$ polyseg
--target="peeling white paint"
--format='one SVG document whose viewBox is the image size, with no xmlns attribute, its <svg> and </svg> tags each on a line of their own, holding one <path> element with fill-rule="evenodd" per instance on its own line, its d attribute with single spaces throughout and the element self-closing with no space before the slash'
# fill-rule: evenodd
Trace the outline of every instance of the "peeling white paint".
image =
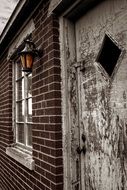
<svg viewBox="0 0 127 190">
<path fill-rule="evenodd" d="M 68 127 L 69 136 L 68 141 L 70 146 L 68 150 L 64 149 L 64 150 L 71 159 L 69 161 L 70 166 L 69 170 L 70 174 L 70 182 L 64 181 L 70 184 L 69 190 L 127 190 L 127 135 L 127 84 L 127 73 L 126 75 L 127 67 L 127 55 L 123 49 L 127 50 L 127 24 L 126 20 L 127 12 L 127 0 L 118 1 L 120 0 L 108 0 L 101 3 L 90 11 L 88 12 L 76 22 L 76 25 L 65 20 L 66 23 L 64 32 L 63 37 L 64 51 L 64 55 L 62 64 L 66 66 L 66 77 L 63 90 L 63 94 L 68 96 L 67 97 L 68 108 L 66 110 L 66 114 L 67 118 L 64 118 L 64 125 L 66 120 L 68 120 L 68 126 L 63 125 L 63 129 Z M 123 47 L 122 52 L 112 76 L 110 78 L 104 69 L 96 60 L 104 38 L 107 33 L 111 35 L 114 40 L 121 47 Z M 81 147 L 86 146 L 86 152 L 85 156 L 82 151 L 80 156 L 77 154 L 76 149 L 79 145 Z M 86 138 L 86 142 L 82 142 L 82 134 L 85 134 Z M 76 163 L 81 166 L 78 171 Z M 76 32 L 76 36 L 70 36 Z M 68 135 L 65 131 L 65 136 Z"/>
</svg>

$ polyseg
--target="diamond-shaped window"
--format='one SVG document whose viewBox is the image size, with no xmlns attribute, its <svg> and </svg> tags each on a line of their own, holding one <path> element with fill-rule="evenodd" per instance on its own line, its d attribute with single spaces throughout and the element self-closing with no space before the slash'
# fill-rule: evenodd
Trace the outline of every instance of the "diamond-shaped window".
<svg viewBox="0 0 127 190">
<path fill-rule="evenodd" d="M 111 76 L 115 67 L 121 52 L 121 51 L 117 45 L 116 45 L 106 34 L 100 51 L 96 61 L 100 63 L 106 71 L 107 72 L 109 76 Z"/>
</svg>

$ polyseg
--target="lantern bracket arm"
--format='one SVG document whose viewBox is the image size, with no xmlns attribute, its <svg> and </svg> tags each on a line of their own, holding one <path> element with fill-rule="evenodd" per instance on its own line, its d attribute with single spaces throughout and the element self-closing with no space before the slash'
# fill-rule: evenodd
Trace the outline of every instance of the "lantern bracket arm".
<svg viewBox="0 0 127 190">
<path fill-rule="evenodd" d="M 39 57 L 40 58 L 41 57 L 43 52 L 42 52 L 41 48 L 37 48 L 39 49 L 34 49 L 35 57 Z"/>
</svg>

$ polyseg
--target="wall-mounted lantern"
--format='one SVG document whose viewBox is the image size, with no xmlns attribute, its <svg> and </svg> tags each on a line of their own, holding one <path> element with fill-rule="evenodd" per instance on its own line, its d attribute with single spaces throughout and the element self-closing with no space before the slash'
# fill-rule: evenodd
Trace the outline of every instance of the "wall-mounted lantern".
<svg viewBox="0 0 127 190">
<path fill-rule="evenodd" d="M 24 49 L 20 52 L 19 53 L 21 61 L 22 67 L 22 71 L 27 72 L 32 72 L 32 68 L 34 60 L 35 57 L 38 56 L 39 56 L 39 49 L 38 51 L 35 47 L 35 45 L 31 40 L 27 39 L 28 40 L 24 40 L 25 44 L 25 45 Z"/>
</svg>

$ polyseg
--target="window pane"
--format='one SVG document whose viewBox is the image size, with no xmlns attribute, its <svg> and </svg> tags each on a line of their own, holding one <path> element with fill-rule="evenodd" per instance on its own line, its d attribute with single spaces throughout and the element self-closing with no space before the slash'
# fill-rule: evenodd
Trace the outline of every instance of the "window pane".
<svg viewBox="0 0 127 190">
<path fill-rule="evenodd" d="M 24 74 L 22 71 L 22 67 L 20 62 L 18 63 L 16 63 L 16 80 L 22 77 Z"/>
<path fill-rule="evenodd" d="M 32 74 L 29 74 L 27 77 L 27 97 L 32 97 Z"/>
<path fill-rule="evenodd" d="M 27 124 L 27 144 L 28 146 L 32 146 L 32 125 L 31 124 Z"/>
<path fill-rule="evenodd" d="M 16 120 L 19 122 L 24 122 L 24 101 L 19 101 L 21 102 L 17 102 L 16 107 L 16 114 L 17 112 L 16 116 Z"/>
<path fill-rule="evenodd" d="M 24 144 L 24 124 L 17 124 L 17 141 Z"/>
<path fill-rule="evenodd" d="M 22 143 L 27 149 L 27 146 L 32 146 L 32 124 L 31 126 L 32 118 L 32 74 L 30 73 L 26 73 L 22 72 L 22 68 L 20 63 L 16 63 L 15 72 L 15 99 L 16 113 L 15 117 L 16 125 L 16 142 L 18 143 Z"/>
<path fill-rule="evenodd" d="M 32 98 L 28 98 L 30 99 L 27 99 L 27 122 L 32 122 Z"/>
<path fill-rule="evenodd" d="M 17 85 L 16 96 L 16 100 L 19 100 L 24 99 L 24 78 L 22 79 L 18 81 L 17 80 Z"/>
</svg>

